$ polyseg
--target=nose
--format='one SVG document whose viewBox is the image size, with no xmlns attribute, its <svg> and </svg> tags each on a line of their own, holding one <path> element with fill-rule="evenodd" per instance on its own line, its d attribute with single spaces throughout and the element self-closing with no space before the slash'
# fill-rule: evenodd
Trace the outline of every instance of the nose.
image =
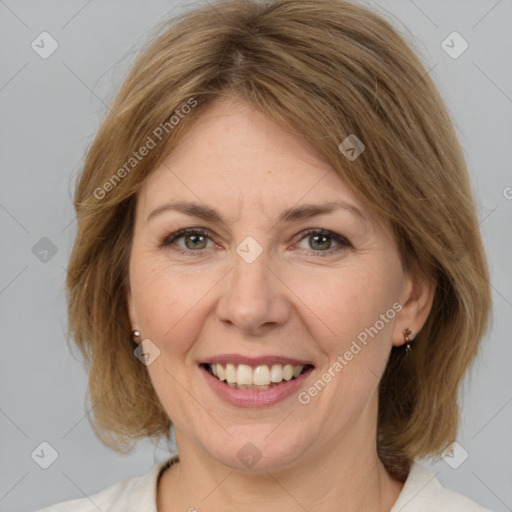
<svg viewBox="0 0 512 512">
<path fill-rule="evenodd" d="M 256 336 L 260 336 L 270 329 L 283 325 L 288 321 L 291 311 L 291 304 L 288 298 L 288 289 L 282 278 L 269 266 L 269 262 L 264 251 L 256 260 L 249 263 L 235 253 L 233 268 L 225 280 L 217 308 L 217 314 L 219 319 L 228 326 L 237 328 L 241 331 Z"/>
</svg>

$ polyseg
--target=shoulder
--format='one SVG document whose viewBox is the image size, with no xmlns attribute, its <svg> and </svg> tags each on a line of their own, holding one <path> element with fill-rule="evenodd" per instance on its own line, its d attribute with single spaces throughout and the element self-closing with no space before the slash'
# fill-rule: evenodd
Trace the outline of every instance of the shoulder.
<svg viewBox="0 0 512 512">
<path fill-rule="evenodd" d="M 481 506 L 467 497 L 442 486 L 436 475 L 428 468 L 422 464 L 414 461 L 411 470 L 397 501 L 390 512 L 476 512 L 492 512 Z"/>
<path fill-rule="evenodd" d="M 36 511 L 39 512 L 96 512 L 100 510 L 110 511 L 115 504 L 121 500 L 124 501 L 136 484 L 138 477 L 121 480 L 115 483 L 94 494 L 84 498 L 73 499 L 57 503 Z"/>
<path fill-rule="evenodd" d="M 97 512 L 101 510 L 105 512 L 127 512 L 131 511 L 144 510 L 148 512 L 156 512 L 156 493 L 158 477 L 165 467 L 170 464 L 173 458 L 157 464 L 147 473 L 137 476 L 120 480 L 96 493 L 87 497 L 63 501 L 38 510 L 37 512 Z"/>
</svg>

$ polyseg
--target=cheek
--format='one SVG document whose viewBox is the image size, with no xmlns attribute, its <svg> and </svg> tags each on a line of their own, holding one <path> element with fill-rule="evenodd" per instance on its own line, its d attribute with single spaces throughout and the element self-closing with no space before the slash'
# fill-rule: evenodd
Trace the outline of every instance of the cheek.
<svg viewBox="0 0 512 512">
<path fill-rule="evenodd" d="M 346 307 L 340 311 L 338 319 L 338 330 L 343 332 L 342 342 L 331 348 L 330 361 L 339 361 L 342 377 L 339 382 L 343 384 L 343 399 L 347 400 L 347 392 L 356 402 L 365 403 L 367 398 L 375 391 L 385 369 L 392 345 L 393 329 L 397 313 L 401 306 L 398 302 L 399 290 L 399 275 L 389 268 L 387 272 L 377 272 L 360 274 L 354 273 L 347 282 Z"/>
<path fill-rule="evenodd" d="M 289 274 L 289 285 L 292 290 L 300 290 L 296 295 L 300 300 L 296 302 L 304 313 L 300 315 L 309 318 L 314 326 L 314 336 L 325 352 L 332 356 L 348 349 L 353 340 L 375 339 L 383 340 L 389 338 L 396 313 L 392 306 L 397 300 L 399 289 L 399 274 L 392 268 L 375 265 L 362 264 L 336 269 L 322 269 L 322 272 Z"/>
<path fill-rule="evenodd" d="M 185 353 L 191 346 L 197 337 L 201 324 L 200 317 L 203 311 L 207 293 L 218 280 L 213 278 L 206 272 L 199 273 L 181 270 L 170 266 L 166 261 L 159 258 L 148 258 L 143 253 L 134 256 L 131 268 L 131 285 L 134 305 L 137 315 L 140 320 L 143 335 L 153 341 L 168 354 Z"/>
<path fill-rule="evenodd" d="M 144 338 L 149 338 L 160 350 L 159 356 L 147 369 L 155 391 L 168 415 L 186 421 L 187 401 L 188 394 L 181 393 L 180 383 L 185 382 L 193 361 L 187 358 L 198 336 L 201 323 L 197 316 L 201 311 L 201 303 L 198 299 L 205 294 L 204 286 L 189 277 L 185 278 L 167 265 L 162 265 L 142 256 L 138 259 L 134 257 L 131 272 L 132 291 L 134 304 Z M 181 428 L 191 428 L 191 425 L 183 424 Z"/>
</svg>

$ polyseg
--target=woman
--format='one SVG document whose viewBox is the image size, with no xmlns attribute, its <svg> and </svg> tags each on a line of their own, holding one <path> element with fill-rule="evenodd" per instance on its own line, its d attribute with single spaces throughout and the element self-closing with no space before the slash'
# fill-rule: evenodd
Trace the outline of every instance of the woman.
<svg viewBox="0 0 512 512">
<path fill-rule="evenodd" d="M 173 22 L 139 57 L 91 146 L 75 193 L 78 231 L 68 271 L 70 335 L 90 365 L 90 389 L 98 438 L 118 452 L 129 452 L 137 438 L 168 436 L 173 425 L 179 454 L 139 477 L 123 480 L 90 497 L 66 502 L 44 510 L 77 511 L 279 510 L 366 511 L 485 511 L 470 499 L 442 487 L 434 474 L 415 459 L 442 454 L 457 437 L 459 383 L 475 358 L 490 310 L 489 279 L 465 162 L 443 102 L 420 61 L 386 21 L 364 8 L 341 0 L 276 0 L 265 2 L 232 0 L 201 7 Z"/>
</svg>

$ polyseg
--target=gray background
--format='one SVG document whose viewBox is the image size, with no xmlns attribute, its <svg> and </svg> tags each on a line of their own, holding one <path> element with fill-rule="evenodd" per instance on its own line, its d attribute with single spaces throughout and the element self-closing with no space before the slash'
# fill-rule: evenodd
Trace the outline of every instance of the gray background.
<svg viewBox="0 0 512 512">
<path fill-rule="evenodd" d="M 63 282 L 75 228 L 71 190 L 86 151 L 140 45 L 148 39 L 155 25 L 191 4 L 182 0 L 74 1 L 0 1 L 0 32 L 1 64 L 0 87 L 0 157 L 1 161 L 0 214 L 2 249 L 0 256 L 0 302 L 2 349 L 0 360 L 0 511 L 30 511 L 61 500 L 89 495 L 120 479 L 144 473 L 169 454 L 166 447 L 143 442 L 128 456 L 119 455 L 106 448 L 94 437 L 86 416 L 91 406 L 85 401 L 87 376 L 78 357 L 68 352 L 65 342 L 66 316 Z M 508 0 L 444 1 L 381 0 L 367 3 L 390 20 L 417 50 L 446 100 L 468 159 L 492 275 L 494 306 L 494 319 L 477 363 L 465 383 L 461 399 L 463 407 L 462 426 L 457 440 L 470 456 L 455 470 L 443 460 L 430 464 L 443 484 L 496 511 L 512 510 L 512 347 L 508 320 L 512 314 L 512 275 L 509 268 L 511 253 L 512 185 L 510 150 L 512 127 L 512 2 Z M 450 57 L 440 45 L 453 30 L 459 32 L 470 46 L 457 60 Z M 49 32 L 60 46 L 48 59 L 42 59 L 30 46 L 42 31 Z M 51 444 L 58 453 L 58 459 L 45 471 L 30 456 L 43 440 Z M 39 242 L 44 236 L 50 240 L 58 252 L 41 253 L 48 241 Z"/>
</svg>

